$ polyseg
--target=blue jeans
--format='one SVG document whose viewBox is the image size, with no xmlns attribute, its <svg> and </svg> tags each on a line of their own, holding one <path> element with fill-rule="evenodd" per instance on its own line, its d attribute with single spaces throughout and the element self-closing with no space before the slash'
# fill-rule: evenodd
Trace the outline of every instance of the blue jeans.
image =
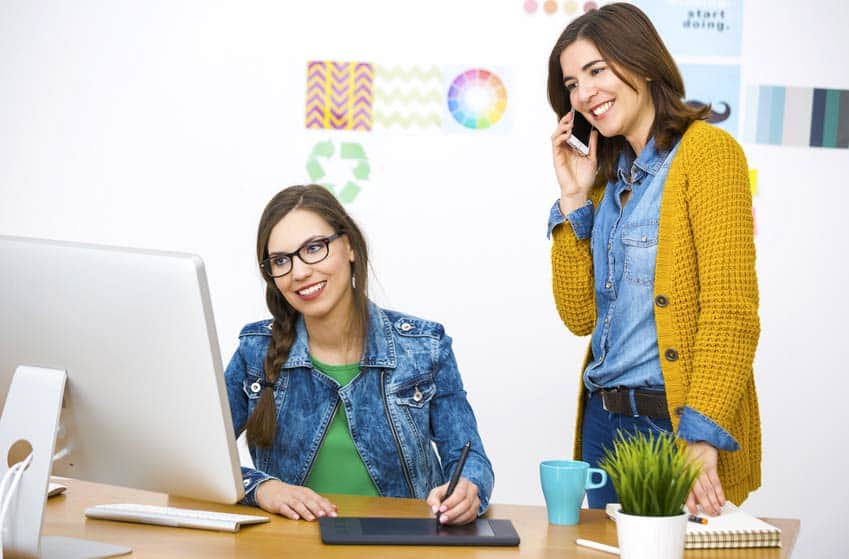
<svg viewBox="0 0 849 559">
<path fill-rule="evenodd" d="M 591 467 L 599 467 L 598 463 L 605 455 L 604 451 L 605 447 L 613 451 L 613 441 L 621 429 L 625 434 L 637 431 L 656 434 L 663 432 L 673 432 L 670 419 L 660 419 L 643 416 L 629 416 L 612 413 L 603 409 L 601 393 L 597 391 L 590 394 L 586 400 L 582 426 L 582 460 L 589 463 Z M 588 490 L 587 495 L 589 508 L 596 509 L 604 509 L 607 503 L 619 501 L 611 480 L 608 475 L 607 483 L 598 489 Z"/>
</svg>

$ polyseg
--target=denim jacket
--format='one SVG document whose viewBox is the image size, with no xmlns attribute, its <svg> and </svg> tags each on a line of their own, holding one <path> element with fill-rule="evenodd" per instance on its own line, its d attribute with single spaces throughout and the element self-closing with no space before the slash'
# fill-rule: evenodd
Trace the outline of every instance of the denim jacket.
<svg viewBox="0 0 849 559">
<path fill-rule="evenodd" d="M 255 488 L 264 481 L 275 478 L 289 484 L 304 485 L 339 402 L 344 405 L 353 441 L 380 495 L 424 499 L 433 488 L 446 482 L 452 473 L 465 443 L 471 440 L 471 448 L 462 475 L 478 486 L 481 504 L 479 514 L 486 510 L 494 483 L 494 475 L 477 430 L 476 420 L 466 396 L 451 346 L 451 339 L 439 324 L 380 308 L 370 303 L 368 336 L 360 363 L 361 372 L 344 388 L 311 366 L 307 332 L 302 316 L 297 320 L 295 340 L 273 390 L 277 414 L 277 431 L 271 448 L 249 448 L 256 468 L 242 468 L 245 491 L 244 504 L 256 505 Z M 245 325 L 240 334 L 240 344 L 226 370 L 225 375 L 234 429 L 237 434 L 242 432 L 261 395 L 255 382 L 264 379 L 263 363 L 271 337 L 271 320 Z"/>
</svg>

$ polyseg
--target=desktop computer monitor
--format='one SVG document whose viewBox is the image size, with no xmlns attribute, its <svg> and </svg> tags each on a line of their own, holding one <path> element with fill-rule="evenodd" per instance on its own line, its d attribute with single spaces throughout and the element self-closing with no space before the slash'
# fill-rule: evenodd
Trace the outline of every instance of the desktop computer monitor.
<svg viewBox="0 0 849 559">
<path fill-rule="evenodd" d="M 5 400 L 12 376 L 20 365 L 67 371 L 56 451 L 62 456 L 53 462 L 52 474 L 97 482 L 156 491 L 220 503 L 236 503 L 244 494 L 217 338 L 203 262 L 195 255 L 0 236 L 0 408 Z M 1 448 L 3 460 L 9 449 Z"/>
</svg>

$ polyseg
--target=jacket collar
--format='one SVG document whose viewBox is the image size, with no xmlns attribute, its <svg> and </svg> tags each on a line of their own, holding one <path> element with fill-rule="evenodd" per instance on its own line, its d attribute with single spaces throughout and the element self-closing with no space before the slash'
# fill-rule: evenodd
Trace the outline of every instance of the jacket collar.
<svg viewBox="0 0 849 559">
<path fill-rule="evenodd" d="M 395 343 L 392 333 L 392 325 L 383 310 L 370 301 L 369 306 L 368 334 L 363 354 L 360 363 L 361 367 L 390 368 L 396 368 L 396 356 Z M 287 360 L 282 368 L 311 367 L 308 342 L 308 335 L 303 316 L 299 316 L 295 325 L 296 335 Z"/>
</svg>

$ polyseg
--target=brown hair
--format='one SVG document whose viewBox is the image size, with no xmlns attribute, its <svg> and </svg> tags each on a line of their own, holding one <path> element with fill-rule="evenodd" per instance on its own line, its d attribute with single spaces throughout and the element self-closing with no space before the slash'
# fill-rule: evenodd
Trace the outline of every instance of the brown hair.
<svg viewBox="0 0 849 559">
<path fill-rule="evenodd" d="M 360 229 L 332 193 L 320 185 L 299 185 L 286 188 L 274 196 L 265 207 L 258 226 L 257 243 L 257 262 L 262 263 L 268 256 L 268 243 L 272 230 L 277 223 L 293 210 L 300 209 L 315 213 L 324 220 L 338 233 L 347 236 L 356 259 L 351 263 L 354 282 L 352 298 L 354 308 L 348 328 L 350 339 L 365 342 L 368 326 L 368 298 L 367 284 L 368 254 L 366 241 Z M 266 302 L 273 319 L 269 346 L 264 362 L 265 385 L 256 408 L 248 420 L 246 426 L 248 443 L 252 446 L 270 447 L 276 431 L 276 414 L 272 386 L 276 383 L 295 337 L 295 326 L 299 313 L 288 303 L 275 284 L 273 278 L 263 274 L 266 284 Z"/>
<path fill-rule="evenodd" d="M 655 118 L 650 133 L 659 149 L 668 149 L 676 137 L 680 136 L 694 120 L 704 119 L 710 112 L 710 105 L 693 109 L 684 103 L 685 90 L 684 84 L 677 66 L 649 18 L 636 6 L 621 2 L 608 4 L 596 10 L 591 10 L 570 23 L 559 37 L 550 54 L 548 77 L 548 100 L 560 119 L 572 110 L 569 94 L 564 85 L 560 57 L 565 49 L 578 40 L 585 39 L 593 43 L 615 74 L 633 90 L 638 91 L 632 79 L 649 79 L 648 87 L 655 110 Z M 605 138 L 599 134 L 598 147 L 599 178 L 607 181 L 616 180 L 616 171 L 619 154 L 629 145 L 623 136 Z M 626 72 L 633 77 L 625 77 Z"/>
</svg>

